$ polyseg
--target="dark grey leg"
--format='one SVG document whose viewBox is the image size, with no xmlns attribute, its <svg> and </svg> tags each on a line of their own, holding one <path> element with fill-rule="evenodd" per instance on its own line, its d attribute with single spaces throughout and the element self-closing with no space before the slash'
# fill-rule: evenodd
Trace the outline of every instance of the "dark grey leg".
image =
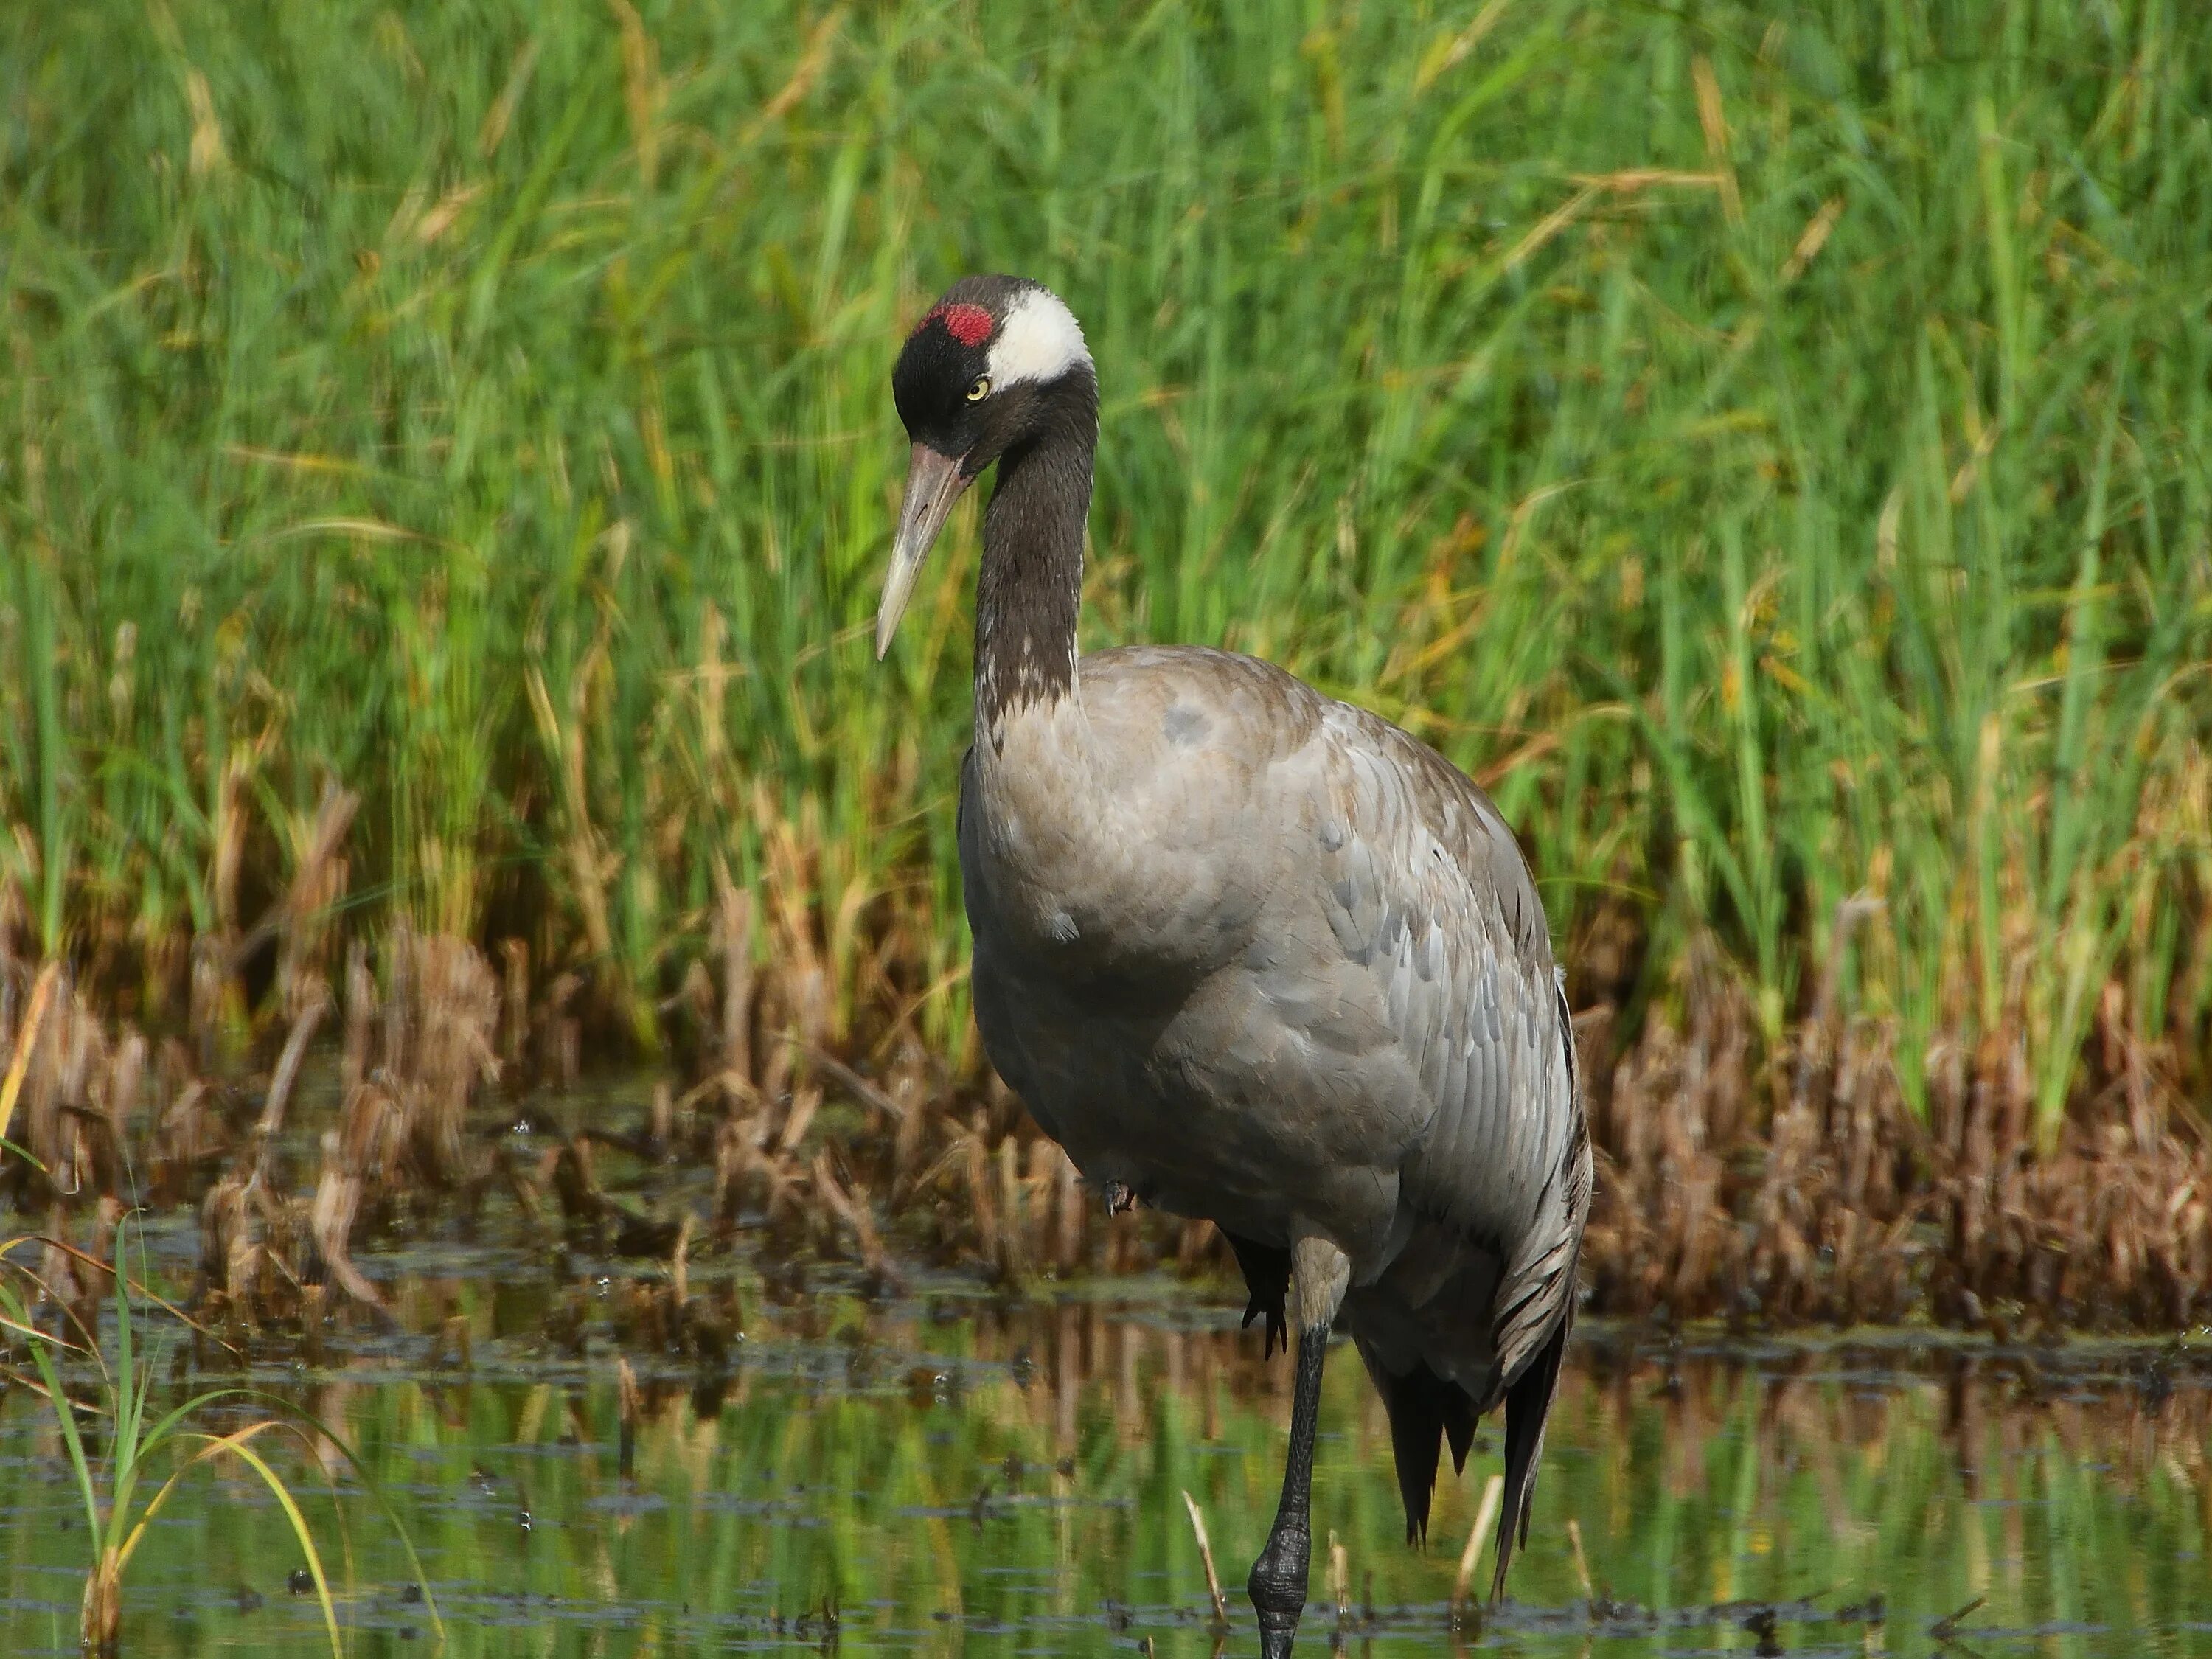
<svg viewBox="0 0 2212 1659">
<path fill-rule="evenodd" d="M 1288 1659 L 1306 1597 L 1310 1552 L 1310 1492 L 1323 1364 L 1330 1326 L 1325 1322 L 1301 1328 L 1297 1360 L 1289 1449 L 1278 1514 L 1267 1543 L 1252 1569 L 1247 1589 L 1261 1624 L 1262 1659 Z"/>
</svg>

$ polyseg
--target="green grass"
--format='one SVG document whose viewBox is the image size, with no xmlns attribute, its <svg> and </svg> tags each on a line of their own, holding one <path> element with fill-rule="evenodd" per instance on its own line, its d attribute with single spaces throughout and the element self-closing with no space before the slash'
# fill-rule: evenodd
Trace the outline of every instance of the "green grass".
<svg viewBox="0 0 2212 1659">
<path fill-rule="evenodd" d="M 345 1652 L 330 1583 L 309 1522 L 290 1486 L 255 1442 L 285 1427 L 312 1449 L 319 1443 L 352 1468 L 393 1527 L 419 1585 L 423 1577 L 411 1541 L 378 1484 L 342 1437 L 288 1401 L 252 1388 L 216 1388 L 190 1394 L 165 1411 L 156 1395 L 166 1355 L 144 1348 L 132 1307 L 133 1296 L 147 1296 L 169 1314 L 184 1316 L 132 1281 L 117 1286 L 111 1341 L 94 1299 L 90 1321 L 66 1314 L 61 1336 L 40 1328 L 34 1310 L 53 1290 L 16 1255 L 42 1239 L 20 1237 L 0 1244 L 0 1332 L 27 1346 L 36 1376 L 7 1368 L 0 1379 L 35 1389 L 49 1411 L 81 1504 L 86 1579 L 81 1617 L 81 1645 L 87 1654 L 112 1656 L 121 1650 L 123 1581 L 133 1559 L 188 1474 L 225 1458 L 246 1466 L 280 1513 L 312 1583 L 332 1659 Z M 218 1433 L 193 1426 L 222 1410 L 256 1404 L 276 1410 Z M 57 1354 L 91 1359 L 95 1374 L 72 1395 L 58 1362 Z M 104 1431 L 95 1438 L 79 1426 L 80 1412 L 100 1421 Z M 444 1631 L 434 1600 L 425 1608 L 441 1639 Z M 70 1249 L 83 1266 L 98 1274 L 104 1265 Z M 115 1260 L 127 1282 L 126 1252 L 118 1247 Z"/>
<path fill-rule="evenodd" d="M 1844 1005 L 1893 1022 L 1907 1095 L 1923 1099 L 1931 1043 L 2024 1062 L 2045 1134 L 2121 1042 L 2199 1079 L 2212 1000 L 2204 660 L 2212 641 L 2212 43 L 2173 0 L 1617 7 L 1583 1 L 1096 6 L 260 3 L 87 2 L 0 20 L 1 388 L 0 853 L 30 940 L 124 990 L 175 979 L 176 940 L 250 921 L 285 872 L 325 774 L 360 791 L 349 925 L 374 934 L 392 913 L 586 967 L 635 1020 L 702 946 L 717 858 L 753 878 L 785 823 L 818 907 L 842 1027 L 880 1001 L 879 958 L 941 1044 L 965 1039 L 951 795 L 966 722 L 970 515 L 955 528 L 887 670 L 866 640 L 903 453 L 886 379 L 902 332 L 939 287 L 979 266 L 1048 280 L 1085 320 L 1106 397 L 1086 643 L 1175 638 L 1249 648 L 1403 720 L 1487 781 L 1528 844 L 1585 996 L 1668 1006 L 1690 950 L 1717 937 L 1774 1042 L 1812 1001 L 1846 898 L 1882 901 L 1837 957 Z"/>
</svg>

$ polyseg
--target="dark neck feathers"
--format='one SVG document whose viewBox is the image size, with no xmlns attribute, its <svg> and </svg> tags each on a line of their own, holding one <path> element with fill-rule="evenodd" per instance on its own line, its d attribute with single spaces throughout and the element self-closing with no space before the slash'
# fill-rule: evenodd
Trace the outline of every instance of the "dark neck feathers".
<svg viewBox="0 0 2212 1659">
<path fill-rule="evenodd" d="M 1097 428 L 1097 383 L 1085 367 L 1036 392 L 1039 420 L 998 462 L 997 486 L 984 515 L 982 561 L 978 575 L 974 689 L 978 732 L 993 733 L 1008 717 L 1032 705 L 1054 703 L 1073 692 L 1085 525 L 1092 488 Z"/>
</svg>

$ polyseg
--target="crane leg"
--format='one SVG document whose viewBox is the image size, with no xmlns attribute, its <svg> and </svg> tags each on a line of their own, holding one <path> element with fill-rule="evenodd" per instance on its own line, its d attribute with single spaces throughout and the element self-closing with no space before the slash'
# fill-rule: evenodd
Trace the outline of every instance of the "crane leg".
<svg viewBox="0 0 2212 1659">
<path fill-rule="evenodd" d="M 1288 1659 L 1305 1601 L 1310 1553 L 1310 1494 L 1323 1362 L 1330 1330 L 1329 1320 L 1301 1327 L 1297 1349 L 1289 1450 L 1279 1510 L 1267 1542 L 1252 1570 L 1247 1587 L 1261 1626 L 1262 1659 Z"/>
</svg>

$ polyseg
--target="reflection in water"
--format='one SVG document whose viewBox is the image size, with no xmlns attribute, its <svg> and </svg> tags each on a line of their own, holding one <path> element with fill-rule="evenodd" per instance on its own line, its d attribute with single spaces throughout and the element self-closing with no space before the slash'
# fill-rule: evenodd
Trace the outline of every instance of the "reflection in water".
<svg viewBox="0 0 2212 1659">
<path fill-rule="evenodd" d="M 632 1478 L 622 1478 L 612 1346 L 623 1287 L 586 1278 L 583 1310 L 529 1285 L 546 1274 L 520 1259 L 453 1277 L 401 1276 L 392 1290 L 411 1332 L 307 1380 L 273 1368 L 265 1377 L 356 1443 L 415 1531 L 460 1655 L 701 1655 L 763 1649 L 989 1654 L 1210 1653 L 1205 1580 L 1181 1493 L 1202 1505 L 1229 1593 L 1231 1653 L 1255 1644 L 1241 1580 L 1273 1513 L 1290 1372 L 1218 1310 L 1191 1310 L 1187 1288 L 1112 1287 L 1121 1301 L 989 1303 L 957 1286 L 891 1306 L 754 1280 L 704 1287 L 745 1331 L 721 1377 L 645 1364 Z M 1453 1632 L 1446 1607 L 1496 1438 L 1480 1438 L 1467 1476 L 1440 1492 L 1426 1552 L 1405 1547 L 1383 1414 L 1348 1346 L 1333 1354 L 1315 1486 L 1315 1577 L 1303 1650 L 1562 1654 L 1929 1652 L 1936 1620 L 1981 1599 L 1957 1626 L 1960 1653 L 2212 1654 L 2212 1596 L 2206 1593 L 2208 1373 L 2195 1351 L 2100 1346 L 2033 1352 L 1869 1342 L 1702 1351 L 1597 1329 L 1581 1340 L 1553 1421 L 1532 1538 L 1505 1610 Z M 283 1520 L 248 1480 L 212 1474 L 165 1513 L 133 1566 L 125 1634 L 131 1654 L 309 1653 L 319 1638 L 311 1601 L 285 1592 L 294 1553 Z M 82 1532 L 44 1406 L 18 1389 L 0 1406 L 0 1649 L 73 1653 Z M 369 1504 L 349 1504 L 356 1654 L 425 1651 L 427 1623 Z M 1331 1537 L 1342 1549 L 1341 1608 L 1331 1587 Z M 306 1490 L 323 1478 L 302 1460 L 292 1477 Z"/>
</svg>

